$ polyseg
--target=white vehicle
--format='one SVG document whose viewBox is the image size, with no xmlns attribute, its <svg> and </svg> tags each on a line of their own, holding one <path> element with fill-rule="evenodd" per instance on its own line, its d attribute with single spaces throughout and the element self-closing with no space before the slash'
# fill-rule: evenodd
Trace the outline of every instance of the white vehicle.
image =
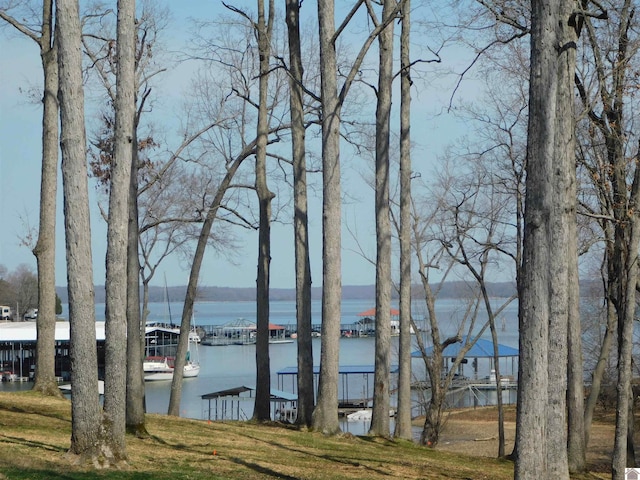
<svg viewBox="0 0 640 480">
<path fill-rule="evenodd" d="M 10 320 L 12 316 L 12 311 L 10 307 L 8 306 L 0 306 L 0 320 Z"/>
<path fill-rule="evenodd" d="M 34 320 L 38 318 L 38 309 L 36 308 L 29 308 L 24 314 L 24 320 Z"/>
</svg>

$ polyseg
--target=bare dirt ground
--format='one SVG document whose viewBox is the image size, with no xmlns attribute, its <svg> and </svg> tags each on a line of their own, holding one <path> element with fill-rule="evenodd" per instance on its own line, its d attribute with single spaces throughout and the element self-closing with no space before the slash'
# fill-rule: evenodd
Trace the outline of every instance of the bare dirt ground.
<svg viewBox="0 0 640 480">
<path fill-rule="evenodd" d="M 450 411 L 437 447 L 438 450 L 488 457 L 496 457 L 498 453 L 498 416 L 496 407 L 456 410 Z M 615 413 L 598 412 L 592 426 L 590 440 L 587 453 L 587 462 L 591 471 L 596 472 L 609 472 L 614 440 L 614 433 Z M 515 434 L 515 408 L 510 406 L 505 409 L 505 451 L 508 455 L 513 449 Z"/>
</svg>

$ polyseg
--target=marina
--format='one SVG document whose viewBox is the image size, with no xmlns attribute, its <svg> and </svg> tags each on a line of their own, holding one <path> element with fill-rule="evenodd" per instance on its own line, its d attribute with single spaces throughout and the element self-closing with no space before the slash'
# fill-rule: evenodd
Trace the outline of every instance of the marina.
<svg viewBox="0 0 640 480">
<path fill-rule="evenodd" d="M 244 386 L 250 387 L 256 384 L 255 371 L 255 344 L 231 344 L 220 347 L 211 347 L 200 344 L 199 349 L 200 372 L 197 377 L 185 379 L 182 387 L 181 416 L 196 419 L 207 419 L 211 413 L 209 402 L 203 399 L 203 395 Z M 222 326 L 238 318 L 255 319 L 255 304 L 251 302 L 203 302 L 196 305 L 197 328 L 207 325 Z M 296 365 L 297 343 L 290 342 L 270 344 L 271 387 L 294 395 L 291 376 L 286 382 L 278 373 Z M 375 363 L 374 350 L 375 336 L 351 337 L 343 336 L 340 340 L 339 362 L 341 366 L 369 366 Z M 469 379 L 469 385 L 456 384 L 457 391 L 456 406 L 474 406 L 474 401 L 479 405 L 491 400 L 482 387 L 469 387 L 487 382 L 491 367 L 489 362 L 479 362 L 478 370 L 464 372 Z M 371 403 L 372 379 L 360 372 L 349 377 L 347 382 L 340 381 L 338 398 L 347 399 L 358 406 Z M 171 382 L 159 382 L 145 382 L 146 404 L 148 413 L 167 414 Z M 454 299 L 438 302 L 438 314 L 448 321 L 442 325 L 443 335 L 454 334 L 457 328 L 457 318 L 464 313 L 464 304 Z M 293 325 L 295 321 L 295 301 L 277 301 L 271 303 L 271 323 L 282 326 Z M 342 308 L 342 325 L 355 324 L 359 319 L 358 314 L 370 308 L 372 300 L 344 300 Z M 499 333 L 499 342 L 511 346 L 517 346 L 517 305 L 504 314 L 506 329 Z M 416 381 L 425 379 L 424 362 L 420 357 L 412 361 L 413 377 Z M 342 429 L 356 434 L 369 427 L 359 422 L 349 422 L 343 416 Z M 20 390 L 32 388 L 30 382 L 1 382 L 0 390 Z M 165 306 L 159 303 L 150 305 L 151 314 L 149 320 L 163 321 L 162 313 Z M 312 339 L 314 365 L 319 365 L 321 337 Z M 242 415 L 248 418 L 252 415 L 252 399 L 241 403 Z M 397 365 L 398 337 L 391 338 L 392 364 Z M 319 321 L 321 308 L 320 301 L 314 301 L 312 305 L 314 324 Z M 419 414 L 421 401 L 419 397 L 424 394 L 424 390 L 414 389 L 416 400 L 415 414 Z M 97 320 L 104 320 L 104 305 L 96 305 Z M 172 307 L 175 317 L 180 318 L 182 304 L 174 303 Z M 22 352 L 8 352 L 15 359 Z M 28 372 L 23 372 L 19 376 L 28 378 Z M 58 322 L 64 327 L 69 322 Z M 501 364 L 501 374 L 505 372 Z M 414 316 L 419 317 L 418 309 Z"/>
</svg>

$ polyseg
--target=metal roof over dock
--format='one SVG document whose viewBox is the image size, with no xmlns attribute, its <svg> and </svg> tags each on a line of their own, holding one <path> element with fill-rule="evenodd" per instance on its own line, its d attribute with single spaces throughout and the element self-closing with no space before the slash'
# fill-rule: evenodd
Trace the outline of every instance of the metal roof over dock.
<svg viewBox="0 0 640 480">
<path fill-rule="evenodd" d="M 242 393 L 249 392 L 249 397 L 252 397 L 256 387 L 244 385 L 232 388 L 209 393 L 200 396 L 204 400 L 208 400 L 226 397 L 240 397 Z M 287 392 L 275 389 L 270 389 L 270 398 L 272 402 L 278 402 L 297 401 L 297 395 Z"/>
<path fill-rule="evenodd" d="M 25 322 L 4 322 L 0 323 L 0 342 L 36 342 L 37 336 L 36 321 L 27 321 Z M 70 323 L 67 321 L 57 321 L 55 324 L 55 341 L 69 341 L 70 337 Z M 105 341 L 105 321 L 101 322 L 96 322 L 96 337 L 98 341 Z"/>
<path fill-rule="evenodd" d="M 482 338 L 477 340 L 475 344 L 465 353 L 465 357 L 474 358 L 494 358 L 494 353 L 493 342 Z M 460 342 L 448 345 L 443 351 L 443 355 L 447 357 L 451 356 L 452 357 L 457 356 L 460 351 L 465 345 L 465 338 Z M 519 350 L 515 348 L 501 344 L 498 344 L 498 357 L 519 357 Z M 412 351 L 412 357 L 423 357 L 420 351 Z M 433 347 L 429 347 L 425 349 L 428 357 L 433 351 Z"/>
</svg>

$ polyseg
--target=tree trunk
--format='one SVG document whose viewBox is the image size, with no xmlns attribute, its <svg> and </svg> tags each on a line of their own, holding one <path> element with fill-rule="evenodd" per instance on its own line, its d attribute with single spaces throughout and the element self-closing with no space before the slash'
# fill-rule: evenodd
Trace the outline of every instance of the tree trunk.
<svg viewBox="0 0 640 480">
<path fill-rule="evenodd" d="M 411 24 L 410 18 L 411 4 L 410 0 L 405 0 L 402 12 L 402 27 L 400 45 L 401 74 L 400 139 L 400 230 L 399 234 L 400 252 L 400 296 L 399 300 L 400 320 L 399 355 L 398 401 L 394 437 L 403 439 L 412 440 L 411 360 L 411 258 L 411 161 L 410 112 L 411 103 L 410 90 L 411 85 L 410 68 L 410 36 Z"/>
<path fill-rule="evenodd" d="M 385 0 L 383 6 L 382 21 L 388 24 L 378 35 L 379 51 L 379 67 L 376 118 L 376 179 L 375 183 L 376 227 L 376 305 L 374 393 L 372 417 L 369 434 L 387 437 L 390 435 L 389 417 L 390 399 L 390 347 L 391 325 L 390 321 L 391 295 L 391 235 L 389 194 L 390 160 L 389 152 L 390 138 L 390 119 L 393 75 L 393 44 L 394 24 L 388 20 L 394 11 L 395 1 Z"/>
<path fill-rule="evenodd" d="M 588 396 L 584 414 L 585 434 L 585 449 L 589 444 L 590 433 L 594 412 L 596 408 L 607 363 L 614 342 L 617 323 L 617 316 L 612 302 L 608 301 L 606 306 L 607 310 L 607 323 L 605 332 L 600 349 L 600 351 L 596 366 L 592 374 L 591 388 Z M 606 287 L 609 288 L 611 284 Z"/>
<path fill-rule="evenodd" d="M 254 420 L 263 421 L 270 420 L 270 371 L 269 348 L 269 296 L 271 200 L 275 195 L 268 190 L 266 168 L 267 145 L 269 124 L 268 119 L 268 84 L 271 34 L 273 22 L 274 9 L 273 0 L 269 0 L 268 19 L 265 19 L 264 0 L 258 0 L 258 20 L 257 27 L 258 47 L 260 59 L 259 98 L 258 111 L 256 157 L 256 174 L 255 185 L 259 203 L 259 238 L 256 288 L 257 312 L 256 375 L 256 389 L 255 406 L 253 416 Z"/>
<path fill-rule="evenodd" d="M 321 357 L 317 404 L 313 413 L 313 428 L 326 434 L 337 434 L 340 430 L 338 416 L 338 387 L 341 290 L 341 182 L 339 149 L 340 137 L 340 108 L 337 92 L 337 68 L 335 44 L 333 38 L 335 32 L 333 0 L 323 0 L 318 2 L 318 9 L 322 110 L 323 220 L 323 275 Z"/>
<path fill-rule="evenodd" d="M 252 143 L 245 146 L 241 153 L 227 166 L 227 171 L 217 190 L 211 203 L 208 207 L 206 216 L 201 228 L 193 259 L 183 307 L 179 338 L 174 367 L 168 411 L 168 415 L 179 416 L 182 388 L 183 373 L 188 349 L 188 340 L 193 309 L 197 291 L 198 281 L 206 247 L 217 212 L 236 172 L 242 163 L 253 151 L 256 145 Z"/>
<path fill-rule="evenodd" d="M 440 379 L 431 380 L 431 387 L 432 395 L 425 414 L 425 420 L 421 435 L 420 444 L 431 447 L 435 447 L 439 441 L 439 436 L 442 430 L 442 411 L 445 399 L 446 391 L 440 387 Z"/>
<path fill-rule="evenodd" d="M 559 1 L 553 0 L 533 0 L 532 5 L 530 98 L 527 155 L 527 171 L 523 273 L 519 315 L 520 329 L 520 368 L 517 416 L 515 479 L 568 478 L 568 469 L 566 457 L 566 428 L 564 421 L 567 358 L 562 346 L 566 344 L 567 296 L 567 252 L 561 253 L 567 241 L 564 223 L 567 219 L 566 191 L 560 190 L 567 173 L 564 152 L 559 151 L 556 142 L 561 139 L 556 130 L 564 125 L 561 118 L 567 112 L 558 110 L 558 98 L 565 98 L 561 91 L 565 82 L 559 78 L 558 43 L 564 39 L 557 30 L 563 27 Z"/>
<path fill-rule="evenodd" d="M 554 201 L 552 206 L 550 255 L 551 303 L 549 326 L 549 354 L 548 361 L 549 383 L 549 398 L 547 416 L 547 459 L 548 475 L 552 478 L 569 478 L 567 424 L 567 379 L 569 367 L 568 342 L 570 313 L 570 302 L 578 291 L 577 277 L 570 273 L 570 268 L 577 268 L 576 200 L 574 84 L 576 58 L 577 32 L 573 21 L 575 2 L 560 2 L 557 25 L 557 44 L 564 46 L 558 52 L 557 85 L 554 142 L 555 155 L 552 174 Z M 576 424 L 575 414 L 583 415 L 581 404 L 580 411 L 572 414 Z M 582 363 L 571 367 L 582 371 Z M 581 352 L 574 351 L 574 357 L 581 357 Z M 580 343 L 574 343 L 573 348 L 580 348 Z M 584 438 L 581 430 L 575 435 Z M 575 282 L 570 288 L 570 280 Z"/>
<path fill-rule="evenodd" d="M 286 0 L 290 68 L 290 104 L 294 190 L 294 238 L 296 281 L 297 357 L 298 372 L 297 381 L 298 392 L 296 424 L 311 427 L 314 402 L 313 361 L 311 329 L 311 277 L 309 251 L 305 137 L 303 94 L 303 73 L 300 37 L 300 6 L 298 0 Z"/>
<path fill-rule="evenodd" d="M 504 419 L 504 411 L 502 397 L 502 389 L 500 368 L 499 361 L 499 355 L 498 338 L 495 323 L 495 317 L 493 313 L 487 291 L 483 283 L 482 289 L 485 306 L 489 319 L 490 329 L 492 338 L 494 359 L 494 363 L 498 413 L 498 458 L 503 458 L 505 455 L 505 442 Z"/>
<path fill-rule="evenodd" d="M 616 422 L 614 446 L 612 461 L 612 479 L 617 480 L 623 480 L 626 467 L 635 467 L 635 451 L 633 441 L 633 410 L 632 377 L 633 328 L 636 305 L 636 287 L 638 275 L 638 246 L 640 242 L 640 218 L 637 212 L 640 196 L 640 169 L 636 168 L 628 208 L 630 215 L 626 228 L 617 227 L 621 230 L 625 230 L 628 237 L 629 243 L 621 248 L 620 256 L 624 264 L 624 271 L 620 272 L 624 279 L 620 284 L 620 288 L 625 291 L 620 296 L 625 299 L 619 310 L 618 321 L 618 372 Z"/>
<path fill-rule="evenodd" d="M 35 379 L 33 389 L 46 395 L 61 396 L 55 376 L 55 329 L 56 317 L 55 306 L 56 302 L 55 281 L 55 243 L 58 148 L 58 105 L 57 101 L 58 81 L 58 69 L 56 48 L 53 42 L 53 0 L 43 0 L 42 33 L 39 41 L 44 77 L 43 113 L 42 124 L 42 156 L 39 227 L 38 240 L 33 252 L 37 259 L 38 279 L 38 305 L 36 359 Z"/>
<path fill-rule="evenodd" d="M 123 365 L 126 373 L 127 357 L 127 302 L 127 257 L 129 214 L 129 195 L 131 179 L 131 170 L 135 107 L 135 49 L 136 41 L 135 18 L 135 0 L 118 0 L 117 19 L 117 63 L 114 152 L 110 172 L 109 208 L 107 238 L 106 269 L 105 375 L 104 420 L 106 439 L 116 460 L 126 460 L 125 434 L 126 426 L 126 374 L 123 376 Z"/>
<path fill-rule="evenodd" d="M 568 335 L 567 344 L 568 351 L 567 396 L 568 463 L 570 472 L 577 473 L 586 471 L 586 442 L 584 392 L 584 373 L 582 349 L 582 332 L 580 318 L 579 280 L 577 242 L 576 206 L 577 195 L 575 188 L 568 194 L 572 204 L 570 216 L 574 219 L 569 225 L 569 285 Z M 572 184 L 576 187 L 576 181 Z"/>
<path fill-rule="evenodd" d="M 145 326 L 140 313 L 140 263 L 138 253 L 139 230 L 138 211 L 138 168 L 136 123 L 133 133 L 133 139 L 129 201 L 127 260 L 127 375 L 126 398 L 126 427 L 128 432 L 142 438 L 148 436 L 145 418 L 145 392 L 143 367 Z"/>
<path fill-rule="evenodd" d="M 59 90 L 63 187 L 70 332 L 71 379 L 73 392 L 72 411 L 72 429 L 70 453 L 91 458 L 110 453 L 101 451 L 100 429 L 101 421 L 98 388 L 94 295 L 86 159 L 86 141 L 84 121 L 84 101 L 82 79 L 81 32 L 77 0 L 57 0 L 56 5 L 56 40 L 58 44 Z"/>
</svg>

